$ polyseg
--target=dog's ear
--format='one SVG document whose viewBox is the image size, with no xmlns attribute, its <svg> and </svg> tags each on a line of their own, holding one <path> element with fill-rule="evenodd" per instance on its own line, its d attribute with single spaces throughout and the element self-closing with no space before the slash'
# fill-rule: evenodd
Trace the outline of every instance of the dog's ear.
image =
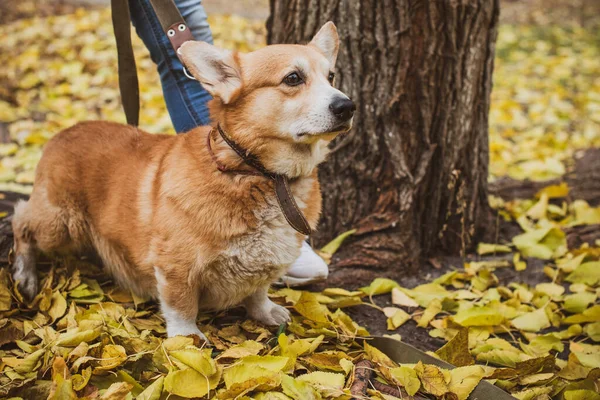
<svg viewBox="0 0 600 400">
<path fill-rule="evenodd" d="M 334 66 L 336 61 L 339 47 L 339 39 L 336 27 L 333 22 L 330 21 L 323 25 L 316 35 L 313 38 L 309 45 L 316 47 L 329 61 L 332 67 Z"/>
<path fill-rule="evenodd" d="M 195 77 L 212 96 L 220 98 L 225 105 L 232 102 L 238 95 L 242 85 L 241 71 L 238 62 L 234 53 L 228 50 L 220 49 L 205 42 L 197 41 L 189 41 L 182 44 L 178 51 L 191 74 Z"/>
</svg>

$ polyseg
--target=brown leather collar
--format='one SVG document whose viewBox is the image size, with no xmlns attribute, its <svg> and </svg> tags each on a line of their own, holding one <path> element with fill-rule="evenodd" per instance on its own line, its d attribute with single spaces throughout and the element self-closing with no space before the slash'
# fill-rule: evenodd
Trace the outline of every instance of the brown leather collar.
<svg viewBox="0 0 600 400">
<path fill-rule="evenodd" d="M 289 187 L 289 178 L 285 175 L 273 173 L 265 168 L 256 156 L 245 150 L 226 134 L 218 123 L 216 128 L 222 138 L 229 146 L 248 166 L 252 167 L 255 171 L 229 169 L 218 160 L 211 147 L 211 138 L 213 130 L 207 136 L 207 148 L 219 171 L 248 175 L 262 175 L 274 181 L 275 193 L 281 210 L 289 225 L 297 231 L 305 235 L 309 235 L 312 231 L 308 222 L 298 206 Z"/>
</svg>

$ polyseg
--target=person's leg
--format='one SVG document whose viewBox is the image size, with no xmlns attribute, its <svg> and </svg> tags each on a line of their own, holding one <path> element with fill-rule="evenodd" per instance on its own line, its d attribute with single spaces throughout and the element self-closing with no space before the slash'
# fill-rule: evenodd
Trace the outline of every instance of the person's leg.
<svg viewBox="0 0 600 400">
<path fill-rule="evenodd" d="M 130 6 L 131 18 L 138 34 L 148 49 L 152 59 L 157 66 L 160 77 L 167 108 L 174 126 L 178 133 L 185 132 L 200 125 L 208 125 L 210 121 L 207 103 L 211 97 L 198 82 L 185 76 L 183 67 L 162 28 L 148 0 L 130 0 Z M 178 0 L 183 6 L 180 10 L 196 39 L 212 42 L 212 36 L 206 20 L 206 15 L 200 1 L 195 0 L 192 8 L 192 0 Z"/>
<path fill-rule="evenodd" d="M 300 256 L 289 268 L 285 275 L 281 277 L 281 283 L 291 287 L 301 286 L 327 279 L 329 270 L 325 261 L 318 255 L 315 252 L 307 242 L 303 242 Z"/>
</svg>

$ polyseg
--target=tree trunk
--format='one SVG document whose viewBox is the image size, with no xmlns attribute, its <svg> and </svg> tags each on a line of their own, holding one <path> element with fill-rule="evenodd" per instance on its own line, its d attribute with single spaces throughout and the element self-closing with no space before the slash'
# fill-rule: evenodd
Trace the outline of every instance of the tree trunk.
<svg viewBox="0 0 600 400">
<path fill-rule="evenodd" d="M 488 153 L 488 116 L 500 0 L 271 0 L 271 15 L 267 23 L 269 43 L 306 43 L 328 19 L 336 23 L 340 37 L 340 49 L 336 70 L 336 85 L 356 102 L 357 108 L 353 130 L 333 143 L 329 160 L 319 169 L 324 198 L 323 217 L 315 241 L 320 244 L 347 230 L 357 229 L 357 233 L 345 243 L 333 260 L 333 274 L 340 282 L 380 275 L 396 276 L 436 253 L 462 253 L 478 240 L 490 220 L 487 199 Z"/>
</svg>

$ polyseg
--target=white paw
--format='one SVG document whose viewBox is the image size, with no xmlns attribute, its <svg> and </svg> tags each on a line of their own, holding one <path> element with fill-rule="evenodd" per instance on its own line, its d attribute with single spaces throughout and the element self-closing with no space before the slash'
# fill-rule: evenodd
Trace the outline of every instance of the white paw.
<svg viewBox="0 0 600 400">
<path fill-rule="evenodd" d="M 196 335 L 200 337 L 200 339 L 204 340 L 205 342 L 210 343 L 208 339 L 197 327 L 193 326 L 172 326 L 172 324 L 167 324 L 167 333 L 168 337 L 181 336 Z"/>
<path fill-rule="evenodd" d="M 275 304 L 270 300 L 266 300 L 261 306 L 248 310 L 249 315 L 254 319 L 267 325 L 280 325 L 288 322 L 291 320 L 290 313 L 285 307 Z"/>
<path fill-rule="evenodd" d="M 18 256 L 13 267 L 14 269 L 12 276 L 14 281 L 17 282 L 18 280 L 18 288 L 21 293 L 29 300 L 33 299 L 38 292 L 38 280 L 35 268 L 29 268 L 22 256 Z"/>
</svg>

